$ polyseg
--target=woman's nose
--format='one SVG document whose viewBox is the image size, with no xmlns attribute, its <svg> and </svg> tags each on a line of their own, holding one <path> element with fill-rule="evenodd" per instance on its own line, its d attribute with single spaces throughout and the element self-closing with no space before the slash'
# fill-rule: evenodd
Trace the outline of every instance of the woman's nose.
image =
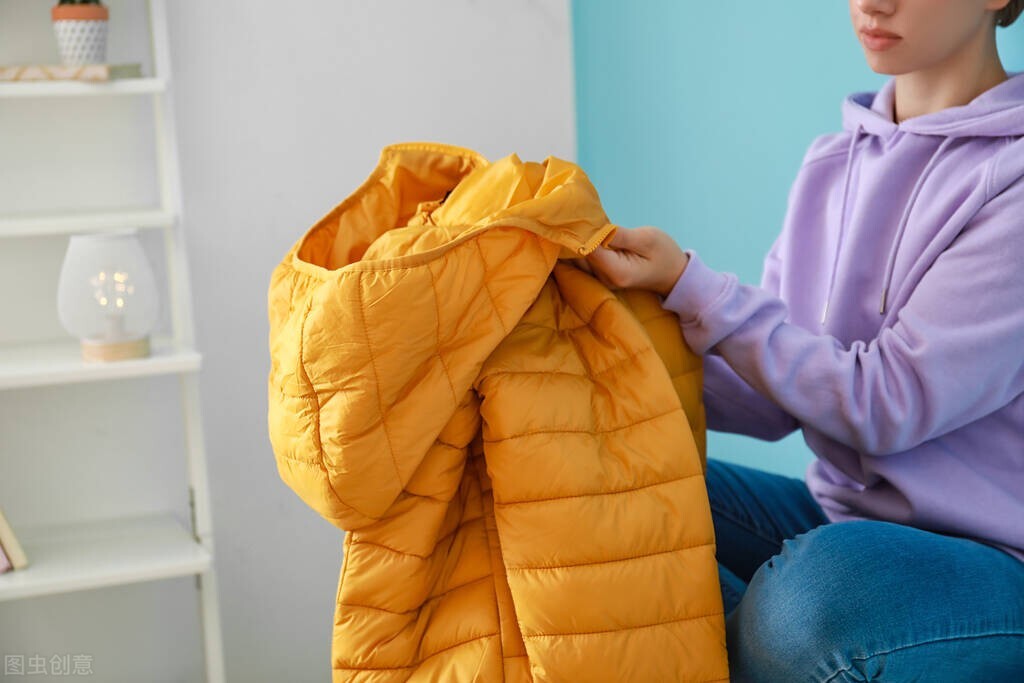
<svg viewBox="0 0 1024 683">
<path fill-rule="evenodd" d="M 887 15 L 892 15 L 895 11 L 899 0 L 856 0 L 856 6 L 858 10 L 868 15 L 882 14 Z"/>
</svg>

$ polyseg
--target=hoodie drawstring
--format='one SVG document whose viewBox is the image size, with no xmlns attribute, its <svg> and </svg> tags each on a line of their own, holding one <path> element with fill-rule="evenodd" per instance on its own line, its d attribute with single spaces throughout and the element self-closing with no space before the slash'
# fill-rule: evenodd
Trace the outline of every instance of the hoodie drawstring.
<svg viewBox="0 0 1024 683">
<path fill-rule="evenodd" d="M 946 137 L 940 144 L 929 160 L 924 169 L 919 175 L 903 213 L 898 230 L 889 253 L 883 289 L 882 289 L 879 313 L 884 315 L 893 273 L 896 254 L 904 232 L 911 211 L 919 192 L 936 161 L 940 158 L 944 148 L 956 138 Z"/>
<path fill-rule="evenodd" d="M 820 324 L 824 325 L 834 284 L 843 235 L 845 228 L 847 199 L 851 175 L 853 151 L 860 138 L 863 127 L 859 123 L 851 138 L 847 153 L 840 218 L 840 224 L 830 277 Z"/>
<path fill-rule="evenodd" d="M 917 179 L 905 207 L 888 255 L 880 303 L 879 313 L 884 315 L 894 269 L 895 258 L 912 209 L 922 186 L 937 160 L 941 158 L 944 148 L 956 138 L 946 136 L 940 144 Z M 843 236 L 845 231 L 847 198 L 850 185 L 853 151 L 860 138 L 863 126 L 858 124 L 848 147 L 840 221 L 840 225 L 825 302 L 820 323 L 824 325 L 834 287 L 839 255 L 841 250 Z"/>
</svg>

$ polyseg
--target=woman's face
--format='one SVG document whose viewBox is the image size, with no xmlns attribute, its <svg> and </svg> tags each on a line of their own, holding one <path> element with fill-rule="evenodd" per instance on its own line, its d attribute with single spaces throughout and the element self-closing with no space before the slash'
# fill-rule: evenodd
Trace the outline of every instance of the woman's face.
<svg viewBox="0 0 1024 683">
<path fill-rule="evenodd" d="M 993 30 L 995 11 L 1005 6 L 1009 0 L 849 0 L 852 26 L 870 67 L 874 72 L 893 75 L 926 69 L 946 63 L 964 52 L 985 44 L 986 33 Z M 889 39 L 876 39 L 863 34 L 868 29 L 876 29 L 894 34 L 900 37 Z"/>
</svg>

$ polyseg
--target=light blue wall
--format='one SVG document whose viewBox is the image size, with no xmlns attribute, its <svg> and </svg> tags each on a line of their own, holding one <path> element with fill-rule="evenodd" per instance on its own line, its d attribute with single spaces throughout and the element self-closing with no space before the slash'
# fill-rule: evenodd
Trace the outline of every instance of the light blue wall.
<svg viewBox="0 0 1024 683">
<path fill-rule="evenodd" d="M 736 273 L 743 282 L 758 283 L 764 254 L 782 225 L 787 194 L 808 144 L 817 135 L 841 128 L 840 103 L 849 92 L 877 89 L 888 77 L 870 71 L 853 31 L 846 1 L 792 0 L 786 3 L 730 3 L 669 0 L 576 0 L 572 5 L 578 136 L 578 161 L 597 186 L 610 219 L 623 226 L 655 225 L 669 231 L 683 247 L 693 247 L 712 268 Z M 709 435 L 709 455 L 800 477 L 813 456 L 798 432 L 774 444 L 712 431 Z M 996 29 L 1005 69 L 1024 70 L 1024 17 L 1009 29 Z"/>
</svg>

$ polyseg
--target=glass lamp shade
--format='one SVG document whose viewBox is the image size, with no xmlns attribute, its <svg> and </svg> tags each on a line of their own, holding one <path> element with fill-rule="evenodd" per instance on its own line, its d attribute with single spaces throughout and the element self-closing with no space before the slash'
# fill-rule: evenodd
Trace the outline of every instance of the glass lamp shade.
<svg viewBox="0 0 1024 683">
<path fill-rule="evenodd" d="M 109 361 L 149 356 L 149 335 L 157 321 L 159 302 L 154 274 L 139 241 L 136 229 L 99 234 L 71 235 L 61 270 L 58 288 L 58 311 L 60 322 L 67 331 L 81 340 L 83 358 L 88 361 Z"/>
</svg>

